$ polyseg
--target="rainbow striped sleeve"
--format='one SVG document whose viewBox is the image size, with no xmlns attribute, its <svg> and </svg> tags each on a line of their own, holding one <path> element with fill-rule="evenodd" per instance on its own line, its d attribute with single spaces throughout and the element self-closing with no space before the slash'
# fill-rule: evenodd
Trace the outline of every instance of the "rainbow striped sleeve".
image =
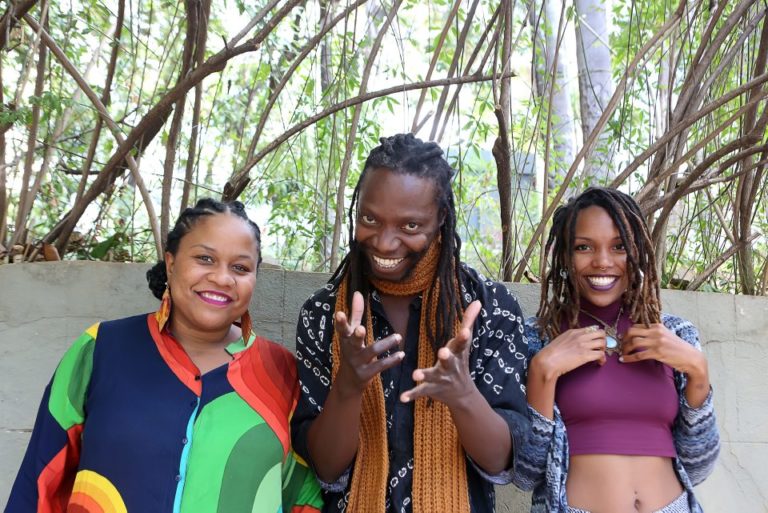
<svg viewBox="0 0 768 513">
<path fill-rule="evenodd" d="M 320 486 L 314 474 L 298 454 L 291 450 L 283 466 L 283 511 L 287 513 L 313 513 L 321 511 L 323 504 Z"/>
<path fill-rule="evenodd" d="M 77 339 L 64 355 L 44 393 L 28 448 L 10 495 L 6 512 L 56 513 L 65 511 L 71 494 L 75 475 L 79 460 L 81 435 L 85 418 L 84 405 L 92 370 L 93 351 L 98 329 L 97 323 Z"/>
</svg>

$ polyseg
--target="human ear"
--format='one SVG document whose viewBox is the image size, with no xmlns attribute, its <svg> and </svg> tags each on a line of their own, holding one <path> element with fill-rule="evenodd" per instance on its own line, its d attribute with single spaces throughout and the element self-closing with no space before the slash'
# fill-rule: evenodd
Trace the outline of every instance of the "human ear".
<svg viewBox="0 0 768 513">
<path fill-rule="evenodd" d="M 164 257 L 165 264 L 166 270 L 166 276 L 168 277 L 172 275 L 173 267 L 175 259 L 174 255 L 171 253 L 166 251 Z"/>
</svg>

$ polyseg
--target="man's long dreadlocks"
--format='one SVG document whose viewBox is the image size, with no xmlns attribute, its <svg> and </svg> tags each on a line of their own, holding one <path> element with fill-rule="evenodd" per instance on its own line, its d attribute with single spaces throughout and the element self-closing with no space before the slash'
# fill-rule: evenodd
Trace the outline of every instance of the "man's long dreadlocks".
<svg viewBox="0 0 768 513">
<path fill-rule="evenodd" d="M 368 264 L 361 253 L 354 234 L 361 185 L 370 172 L 377 169 L 386 169 L 390 171 L 433 180 L 436 185 L 436 198 L 438 209 L 444 216 L 440 230 L 441 248 L 436 276 L 432 286 L 438 281 L 442 284 L 437 302 L 437 313 L 436 332 L 426 334 L 436 352 L 450 338 L 452 329 L 463 308 L 459 290 L 460 254 L 461 241 L 456 231 L 456 221 L 455 204 L 451 184 L 454 171 L 443 156 L 443 152 L 436 143 L 422 141 L 411 134 L 398 134 L 392 137 L 380 138 L 381 144 L 370 152 L 353 193 L 348 215 L 350 249 L 329 281 L 334 282 L 346 273 L 349 291 L 360 291 L 365 297 L 370 291 L 370 286 L 366 273 Z M 431 309 L 433 304 L 424 304 L 423 308 Z M 351 292 L 347 300 L 351 304 Z M 430 296 L 430 303 L 436 300 Z"/>
<path fill-rule="evenodd" d="M 575 326 L 580 308 L 580 298 L 574 282 L 572 260 L 577 216 L 581 210 L 591 206 L 599 206 L 609 214 L 618 230 L 627 253 L 627 271 L 629 286 L 623 297 L 633 322 L 641 322 L 647 325 L 660 322 L 659 282 L 655 262 L 654 249 L 646 223 L 638 205 L 629 195 L 614 189 L 598 187 L 590 187 L 581 194 L 556 209 L 545 249 L 546 254 L 551 256 L 550 268 L 545 276 L 542 288 L 539 310 L 537 314 L 540 332 L 552 338 L 559 335 L 563 321 L 567 320 L 566 325 Z M 548 297 L 551 289 L 552 297 Z"/>
</svg>

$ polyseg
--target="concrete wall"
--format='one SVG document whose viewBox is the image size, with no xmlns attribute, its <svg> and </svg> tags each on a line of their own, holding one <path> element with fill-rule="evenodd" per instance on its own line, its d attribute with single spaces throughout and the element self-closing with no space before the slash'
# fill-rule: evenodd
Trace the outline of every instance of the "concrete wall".
<svg viewBox="0 0 768 513">
<path fill-rule="evenodd" d="M 60 356 L 71 341 L 93 322 L 154 310 L 158 303 L 147 290 L 144 275 L 147 265 L 78 262 L 0 265 L 0 509 L 4 507 L 31 430 L 41 394 Z M 714 473 L 696 492 L 708 512 L 768 512 L 768 410 L 765 398 L 768 382 L 764 366 L 768 359 L 768 298 L 761 298 L 671 291 L 664 293 L 665 310 L 687 318 L 698 325 L 709 362 L 723 444 L 721 456 Z M 325 283 L 328 275 L 264 269 L 260 272 L 252 306 L 257 332 L 292 347 L 298 308 L 308 295 Z M 510 486 L 499 489 L 498 512 L 527 512 L 528 498 Z M 538 299 L 538 286 L 511 284 L 527 314 L 534 312 Z"/>
</svg>

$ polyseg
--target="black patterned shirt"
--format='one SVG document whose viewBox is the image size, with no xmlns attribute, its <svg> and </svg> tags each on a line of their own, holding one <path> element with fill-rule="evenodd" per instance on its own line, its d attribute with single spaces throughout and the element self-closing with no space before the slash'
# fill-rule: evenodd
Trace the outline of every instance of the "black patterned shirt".
<svg viewBox="0 0 768 513">
<path fill-rule="evenodd" d="M 487 475 L 468 458 L 467 463 L 468 486 L 472 513 L 494 512 L 495 497 L 493 485 L 511 483 L 516 460 L 514 453 L 522 444 L 530 428 L 525 393 L 525 380 L 528 351 L 522 314 L 517 300 L 503 284 L 488 280 L 471 268 L 462 265 L 462 294 L 465 305 L 478 298 L 483 305 L 474 326 L 469 359 L 470 373 L 478 389 L 492 407 L 507 423 L 512 441 L 513 456 L 510 468 L 497 475 Z M 312 465 L 307 446 L 307 433 L 312 421 L 321 411 L 331 386 L 333 326 L 332 322 L 336 299 L 335 283 L 330 283 L 310 297 L 302 307 L 298 322 L 296 343 L 301 393 L 292 421 L 292 437 L 295 451 Z M 413 450 L 414 411 L 413 402 L 403 403 L 399 400 L 400 394 L 416 386 L 411 375 L 417 367 L 421 296 L 411 301 L 404 347 L 405 357 L 400 364 L 381 373 L 381 380 L 385 401 L 389 457 L 389 475 L 386 503 L 386 513 L 408 513 L 412 511 Z M 323 483 L 326 512 L 345 512 L 353 464 L 335 483 Z M 378 340 L 394 333 L 387 319 L 378 294 L 374 289 L 371 299 L 372 324 L 374 339 Z"/>
</svg>

